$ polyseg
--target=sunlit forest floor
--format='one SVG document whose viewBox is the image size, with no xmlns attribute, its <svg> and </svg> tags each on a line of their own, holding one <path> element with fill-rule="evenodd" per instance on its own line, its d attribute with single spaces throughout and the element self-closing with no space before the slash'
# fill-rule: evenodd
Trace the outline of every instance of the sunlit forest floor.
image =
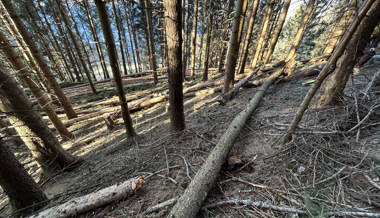
<svg viewBox="0 0 380 218">
<path fill-rule="evenodd" d="M 328 108 L 321 111 L 308 111 L 298 129 L 298 133 L 292 142 L 280 149 L 275 149 L 287 126 L 291 121 L 310 86 L 302 85 L 311 78 L 303 78 L 285 83 L 278 83 L 271 86 L 265 95 L 259 107 L 247 122 L 231 152 L 229 160 L 224 166 L 214 187 L 208 194 L 204 205 L 232 199 L 261 201 L 282 207 L 290 207 L 306 211 L 305 217 L 315 217 L 329 212 L 344 211 L 380 212 L 379 187 L 374 186 L 380 177 L 380 110 L 373 107 L 378 104 L 380 89 L 366 91 L 367 86 L 373 75 L 379 69 L 379 64 L 372 64 L 363 69 L 362 73 L 351 78 L 345 91 L 344 104 Z M 65 202 L 74 197 L 81 196 L 140 175 L 145 175 L 146 183 L 135 195 L 123 200 L 78 216 L 83 217 L 164 217 L 170 209 L 170 206 L 154 213 L 142 215 L 147 208 L 182 194 L 235 115 L 242 111 L 258 88 L 242 88 L 235 99 L 222 105 L 217 102 L 220 93 L 206 93 L 185 98 L 186 131 L 176 134 L 169 133 L 169 118 L 165 101 L 131 113 L 136 131 L 140 136 L 133 140 L 127 140 L 123 123 L 111 81 L 96 84 L 98 90 L 102 90 L 96 95 L 91 94 L 89 87 L 81 85 L 70 87 L 64 89 L 77 112 L 94 112 L 107 109 L 116 124 L 114 129 L 108 131 L 103 119 L 104 114 L 70 125 L 69 130 L 75 134 L 75 140 L 69 141 L 61 139 L 64 147 L 74 154 L 82 157 L 85 161 L 81 166 L 69 172 L 64 172 L 46 178 L 39 183 L 50 199 L 49 207 Z M 241 205 L 224 205 L 213 208 L 200 210 L 198 217 L 298 217 L 290 213 Z M 123 82 L 129 98 L 135 95 L 157 97 L 166 95 L 167 77 L 160 75 L 160 83 L 155 87 L 151 76 L 132 78 L 124 78 Z M 40 173 L 27 151 L 23 147 L 15 150 L 18 157 L 38 182 Z M 0 192 L 0 216 L 9 216 L 10 210 L 6 196 Z M 201 74 L 194 79 L 186 79 L 185 88 L 201 83 Z M 368 119 L 355 131 L 347 132 L 369 114 Z M 224 78 L 213 74 L 214 80 L 220 80 Z M 63 121 L 67 121 L 65 115 L 61 114 Z"/>
</svg>

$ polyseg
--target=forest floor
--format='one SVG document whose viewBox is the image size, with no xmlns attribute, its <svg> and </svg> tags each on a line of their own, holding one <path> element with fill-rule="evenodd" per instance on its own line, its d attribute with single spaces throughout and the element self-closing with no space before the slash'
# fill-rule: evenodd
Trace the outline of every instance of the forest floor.
<svg viewBox="0 0 380 218">
<path fill-rule="evenodd" d="M 380 213 L 380 120 L 378 104 L 380 89 L 366 91 L 367 85 L 380 65 L 372 64 L 365 68 L 361 74 L 352 77 L 348 83 L 343 98 L 344 104 L 317 111 L 308 111 L 305 115 L 294 140 L 281 149 L 275 149 L 303 99 L 310 87 L 301 85 L 311 78 L 303 78 L 289 82 L 273 84 L 266 93 L 259 107 L 249 119 L 230 153 L 230 157 L 220 173 L 217 181 L 205 200 L 204 205 L 236 199 L 266 202 L 278 207 L 266 209 L 250 205 L 222 203 L 218 206 L 200 210 L 198 217 L 326 217 L 329 212 L 350 211 L 373 213 Z M 69 130 L 75 134 L 75 140 L 61 142 L 70 152 L 83 158 L 84 163 L 73 170 L 48 177 L 38 183 L 51 200 L 47 207 L 63 203 L 75 197 L 84 195 L 137 176 L 145 175 L 146 184 L 134 195 L 125 199 L 77 216 L 78 217 L 164 217 L 172 206 L 166 207 L 154 213 L 144 214 L 147 208 L 182 194 L 185 189 L 232 120 L 246 105 L 258 88 L 242 88 L 236 98 L 222 105 L 217 102 L 220 93 L 201 93 L 195 96 L 185 98 L 186 130 L 176 134 L 169 133 L 169 119 L 165 101 L 148 108 L 131 113 L 135 128 L 139 136 L 135 139 L 127 140 L 116 97 L 111 97 L 112 81 L 97 83 L 97 88 L 105 90 L 102 94 L 92 95 L 88 86 L 75 86 L 64 89 L 77 111 L 98 110 L 110 107 L 110 113 L 116 124 L 114 129 L 108 130 L 101 115 L 70 125 Z M 161 75 L 160 83 L 155 88 L 151 77 L 127 78 L 123 80 L 129 96 L 143 95 L 143 90 L 164 89 L 167 85 L 167 78 Z M 19 148 L 16 154 L 38 182 L 40 172 L 26 150 Z M 0 190 L 0 216 L 10 216 L 10 210 L 6 196 Z M 195 79 L 186 79 L 185 88 L 201 83 L 201 76 L 197 75 Z M 371 113 L 356 131 L 347 132 L 364 118 Z M 281 211 L 286 208 L 301 209 L 306 214 Z M 86 141 L 72 147 L 73 142 Z M 67 118 L 61 114 L 63 121 Z M 106 101 L 112 104 L 101 104 Z M 107 92 L 111 93 L 107 100 Z"/>
</svg>

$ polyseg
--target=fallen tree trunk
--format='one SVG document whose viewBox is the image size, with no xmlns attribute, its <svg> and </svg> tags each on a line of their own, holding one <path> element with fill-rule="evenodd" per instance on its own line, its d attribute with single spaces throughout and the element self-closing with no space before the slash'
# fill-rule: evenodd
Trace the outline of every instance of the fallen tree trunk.
<svg viewBox="0 0 380 218">
<path fill-rule="evenodd" d="M 230 100 L 238 94 L 240 88 L 250 80 L 256 73 L 260 71 L 260 68 L 258 68 L 255 70 L 249 75 L 238 83 L 238 85 L 237 83 L 233 89 L 232 89 L 227 93 L 223 95 L 219 101 L 220 103 L 224 103 L 229 100 Z"/>
<path fill-rule="evenodd" d="M 318 65 L 313 67 L 312 67 L 308 69 L 302 71 L 298 73 L 294 73 L 288 76 L 287 76 L 280 80 L 280 82 L 288 82 L 295 79 L 306 77 L 318 75 L 322 69 L 323 69 L 324 65 Z"/>
<path fill-rule="evenodd" d="M 218 174 L 241 130 L 244 126 L 247 120 L 258 106 L 265 92 L 274 81 L 277 78 L 281 75 L 281 71 L 277 71 L 259 88 L 254 96 L 245 109 L 237 115 L 210 154 L 191 182 L 188 187 L 169 213 L 168 217 L 186 217 L 188 218 L 195 217 L 203 203 L 204 199 L 216 180 Z"/>
<path fill-rule="evenodd" d="M 128 196 L 135 194 L 141 187 L 145 182 L 143 176 L 139 177 L 133 178 L 126 181 L 120 184 L 107 187 L 96 192 L 80 197 L 75 198 L 70 200 L 64 204 L 53 207 L 40 212 L 30 217 L 31 218 L 56 217 L 54 218 L 63 217 L 73 217 L 80 213 L 81 213 L 97 208 L 115 201 L 118 201 Z"/>
</svg>

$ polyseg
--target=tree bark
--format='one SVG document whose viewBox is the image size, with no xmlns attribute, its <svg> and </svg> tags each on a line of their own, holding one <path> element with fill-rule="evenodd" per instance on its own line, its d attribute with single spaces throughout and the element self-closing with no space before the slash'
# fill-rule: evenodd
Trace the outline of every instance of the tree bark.
<svg viewBox="0 0 380 218">
<path fill-rule="evenodd" d="M 169 112 L 171 123 L 171 131 L 177 132 L 185 129 L 185 120 L 183 102 L 182 68 L 182 35 L 181 4 L 181 0 L 164 0 L 163 4 L 165 9 L 165 19 L 167 35 L 168 57 L 169 63 L 168 67 L 169 81 L 169 98 L 170 108 Z"/>
<path fill-rule="evenodd" d="M 16 217 L 21 216 L 25 216 L 34 211 L 42 207 L 47 204 L 47 197 L 34 181 L 16 158 L 12 152 L 8 149 L 7 145 L 0 137 L 0 185 L 4 191 L 7 195 L 13 212 L 15 213 Z"/>
<path fill-rule="evenodd" d="M 244 22 L 244 18 L 247 8 L 247 0 L 239 0 L 237 3 L 232 33 L 231 36 L 229 49 L 228 49 L 226 66 L 225 75 L 225 80 L 223 88 L 223 94 L 227 93 L 227 92 L 233 88 L 234 84 L 235 69 L 237 61 L 240 43 L 242 32 Z"/>
<path fill-rule="evenodd" d="M 293 40 L 292 45 L 285 59 L 286 64 L 285 65 L 283 71 L 285 74 L 290 75 L 293 71 L 295 69 L 293 69 L 296 63 L 295 59 L 296 55 L 296 52 L 302 41 L 303 36 L 312 13 L 314 9 L 314 5 L 316 1 L 317 0 L 309 0 L 305 13 L 303 16 L 303 20 L 302 21 L 295 37 Z"/>
<path fill-rule="evenodd" d="M 3 118 L 0 117 L 0 128 L 2 129 L 1 132 L 4 131 L 4 132 L 7 136 L 11 137 L 11 141 L 17 146 L 24 144 L 23 140 L 21 138 L 18 133 L 7 119 Z"/>
<path fill-rule="evenodd" d="M 185 0 L 182 0 L 181 6 L 182 10 L 181 9 L 182 15 L 181 13 L 182 25 L 182 35 L 183 39 L 182 46 L 182 76 L 184 80 L 186 77 L 186 73 L 187 53 L 187 48 L 186 44 L 187 40 L 187 35 L 185 29 Z M 189 25 L 188 22 L 187 25 Z"/>
<path fill-rule="evenodd" d="M 0 86 L 0 110 L 6 112 L 9 119 L 12 120 L 19 120 L 18 125 L 23 124 L 28 128 L 36 135 L 40 138 L 42 142 L 32 139 L 32 143 L 26 143 L 33 156 L 41 167 L 44 173 L 48 175 L 51 173 L 77 163 L 80 161 L 77 157 L 73 156 L 65 151 L 60 145 L 58 141 L 40 115 L 33 107 L 31 102 L 17 83 L 13 76 L 8 73 L 6 69 L 2 68 L 0 70 L 0 82 L 3 86 Z"/>
<path fill-rule="evenodd" d="M 130 138 L 137 136 L 133 127 L 133 123 L 129 112 L 126 98 L 122 83 L 121 76 L 120 68 L 118 64 L 118 60 L 117 53 L 113 36 L 106 6 L 104 0 L 95 0 L 95 2 L 99 16 L 103 32 L 107 46 L 108 55 L 110 60 L 113 76 L 120 103 L 121 103 L 122 115 L 126 129 L 127 137 Z"/>
<path fill-rule="evenodd" d="M 250 44 L 252 34 L 255 20 L 258 8 L 259 2 L 259 0 L 254 0 L 251 13 L 250 14 L 250 20 L 248 25 L 248 29 L 245 38 L 245 40 L 242 52 L 242 55 L 237 73 L 238 74 L 243 74 L 246 63 L 246 62 L 248 55 L 249 44 Z"/>
<path fill-rule="evenodd" d="M 191 44 L 191 70 L 190 75 L 191 77 L 195 76 L 195 66 L 196 48 L 197 28 L 198 9 L 198 0 L 194 0 L 194 5 L 193 22 L 193 26 Z"/>
<path fill-rule="evenodd" d="M 54 91 L 57 96 L 69 119 L 74 118 L 77 116 L 70 103 L 67 98 L 62 91 L 54 77 L 47 64 L 41 54 L 37 46 L 34 42 L 33 39 L 27 30 L 21 19 L 17 14 L 10 0 L 1 0 L 2 4 L 7 10 L 15 24 L 18 30 L 24 41 L 28 46 L 35 60 L 43 72 L 45 77 Z"/>
<path fill-rule="evenodd" d="M 109 186 L 98 191 L 90 194 L 72 199 L 61 205 L 56 206 L 45 210 L 38 213 L 29 217 L 32 218 L 55 217 L 72 217 L 76 216 L 81 213 L 103 206 L 111 203 L 117 201 L 124 199 L 129 196 L 135 194 L 142 186 L 145 182 L 143 177 L 136 177 L 138 178 L 133 178 L 116 185 Z"/>
<path fill-rule="evenodd" d="M 238 114 L 231 123 L 217 144 L 214 148 L 185 191 L 174 206 L 168 216 L 169 217 L 189 217 L 187 218 L 195 217 L 208 193 L 214 184 L 221 168 L 227 157 L 241 130 L 244 126 L 247 120 L 258 106 L 265 92 L 273 82 L 282 72 L 276 72 L 256 93 L 245 109 Z"/>
<path fill-rule="evenodd" d="M 341 41 L 341 42 L 331 57 L 328 61 L 323 69 L 319 74 L 317 78 L 308 92 L 301 104 L 287 131 L 282 140 L 282 145 L 290 141 L 295 130 L 298 124 L 301 120 L 312 99 L 324 80 L 334 69 L 338 60 L 342 55 L 345 49 L 353 49 L 347 46 L 351 38 L 356 30 L 357 30 L 363 19 L 368 13 L 367 19 L 369 19 L 369 13 L 371 16 L 375 16 L 377 10 L 377 15 L 380 15 L 379 10 L 380 4 L 377 0 L 374 5 L 375 0 L 367 0 L 367 1 L 360 13 L 353 22 Z"/>
<path fill-rule="evenodd" d="M 149 0 L 145 0 L 146 11 L 146 15 L 147 19 L 149 37 L 150 45 L 150 53 L 151 59 L 150 57 L 151 65 L 152 69 L 154 73 L 153 72 L 154 78 L 154 83 L 157 84 L 158 82 L 157 74 L 156 69 L 157 71 L 156 56 L 155 47 L 154 43 L 152 17 L 151 8 Z"/>
<path fill-rule="evenodd" d="M 208 79 L 209 60 L 210 49 L 212 30 L 213 23 L 214 9 L 214 0 L 211 0 L 210 5 L 210 10 L 209 19 L 207 36 L 206 43 L 205 57 L 204 66 L 204 70 L 203 77 L 202 81 L 207 81 Z"/>
<path fill-rule="evenodd" d="M 268 5 L 267 3 L 267 9 L 266 14 L 263 21 L 262 26 L 262 31 L 261 31 L 259 39 L 257 43 L 256 48 L 255 54 L 252 62 L 251 67 L 253 69 L 256 67 L 261 49 L 263 49 L 263 46 L 266 35 L 267 37 L 267 32 L 269 25 L 270 20 L 272 16 L 274 6 L 276 1 L 274 0 L 267 0 L 270 1 Z"/>
<path fill-rule="evenodd" d="M 0 47 L 3 52 L 5 57 L 9 59 L 13 67 L 17 70 L 17 74 L 21 80 L 25 83 L 36 99 L 41 107 L 49 117 L 52 122 L 62 137 L 67 137 L 71 139 L 72 135 L 63 124 L 53 109 L 51 104 L 37 85 L 28 75 L 27 69 L 22 60 L 18 59 L 18 55 L 13 48 L 13 46 L 2 31 L 0 31 Z"/>
<path fill-rule="evenodd" d="M 285 0 L 285 2 L 282 9 L 278 23 L 272 38 L 270 42 L 269 48 L 264 61 L 264 65 L 269 63 L 272 59 L 274 50 L 275 48 L 281 32 L 285 22 L 287 14 L 291 1 L 292 0 Z"/>
</svg>

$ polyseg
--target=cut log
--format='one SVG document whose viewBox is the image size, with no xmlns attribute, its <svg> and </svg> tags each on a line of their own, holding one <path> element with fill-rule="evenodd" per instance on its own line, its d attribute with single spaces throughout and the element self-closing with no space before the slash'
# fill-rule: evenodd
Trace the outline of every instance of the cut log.
<svg viewBox="0 0 380 218">
<path fill-rule="evenodd" d="M 240 132 L 247 120 L 258 106 L 265 92 L 274 81 L 277 78 L 281 75 L 281 71 L 277 71 L 259 88 L 245 109 L 238 114 L 232 122 L 217 144 L 211 152 L 205 162 L 199 170 L 181 197 L 172 209 L 168 216 L 172 218 L 184 217 L 188 218 L 195 217 L 208 193 L 216 180 L 220 170 L 228 155 Z"/>
<path fill-rule="evenodd" d="M 73 217 L 81 213 L 103 206 L 108 204 L 112 202 L 121 200 L 128 196 L 135 194 L 142 186 L 145 183 L 143 175 L 142 177 L 133 178 L 126 181 L 120 184 L 115 185 L 105 188 L 93 193 L 83 196 L 72 199 L 65 203 L 42 211 L 37 214 L 30 216 L 30 218 L 39 218 L 52 217 L 56 218 L 61 217 Z"/>
</svg>

